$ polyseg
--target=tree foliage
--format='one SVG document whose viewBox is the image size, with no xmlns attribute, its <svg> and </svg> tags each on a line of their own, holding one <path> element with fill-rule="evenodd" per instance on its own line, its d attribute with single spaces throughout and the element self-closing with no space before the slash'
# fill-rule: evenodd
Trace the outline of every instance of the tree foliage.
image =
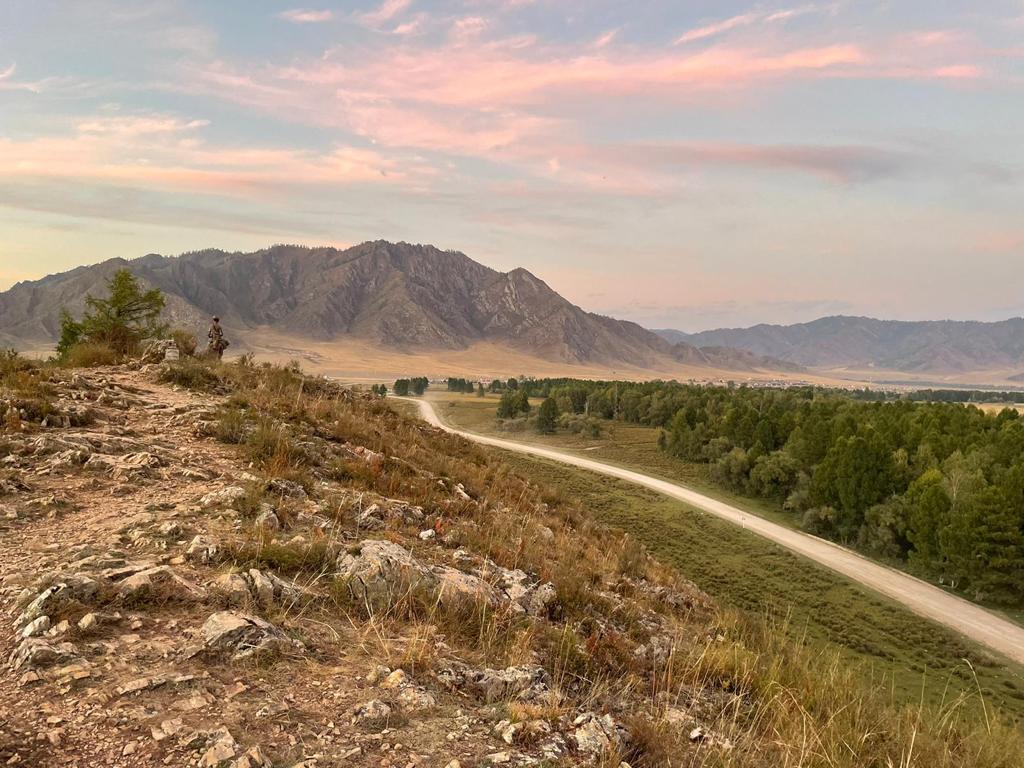
<svg viewBox="0 0 1024 768">
<path fill-rule="evenodd" d="M 429 385 L 429 380 L 425 377 L 416 377 L 412 378 L 405 378 L 396 380 L 393 389 L 395 395 L 400 396 L 408 396 L 410 393 L 416 396 L 420 396 L 424 394 Z"/>
<path fill-rule="evenodd" d="M 563 412 L 661 427 L 660 448 L 686 461 L 707 464 L 711 478 L 725 487 L 780 503 L 803 528 L 885 558 L 906 562 L 914 571 L 959 588 L 972 597 L 1015 606 L 1024 605 L 1024 418 L 1011 409 L 989 414 L 944 391 L 934 403 L 915 393 L 906 395 L 813 388 L 710 387 L 657 381 L 640 383 L 547 379 L 519 381 L 518 391 L 503 394 L 498 416 L 517 416 L 515 398 L 524 393 L 550 400 Z"/>
<path fill-rule="evenodd" d="M 555 432 L 560 414 L 559 406 L 553 397 L 547 397 L 538 408 L 536 425 L 538 431 L 544 434 L 550 434 Z"/>
<path fill-rule="evenodd" d="M 60 339 L 56 351 L 60 358 L 65 359 L 75 345 L 82 343 L 104 345 L 122 355 L 135 352 L 143 340 L 162 336 L 166 331 L 166 327 L 160 320 L 165 304 L 164 296 L 158 288 L 143 290 L 135 276 L 127 269 L 119 269 L 107 283 L 108 295 L 105 299 L 89 295 L 86 299 L 86 312 L 80 320 L 75 320 L 66 310 L 62 312 Z"/>
</svg>

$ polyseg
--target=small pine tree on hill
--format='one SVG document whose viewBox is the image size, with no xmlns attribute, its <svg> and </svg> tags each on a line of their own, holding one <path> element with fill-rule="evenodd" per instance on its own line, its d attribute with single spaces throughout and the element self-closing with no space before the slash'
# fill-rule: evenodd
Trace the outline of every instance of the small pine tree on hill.
<svg viewBox="0 0 1024 768">
<path fill-rule="evenodd" d="M 87 309 L 81 320 L 76 320 L 66 311 L 62 312 L 60 338 L 57 348 L 58 357 L 65 358 L 74 347 L 81 343 L 104 345 L 120 355 L 126 355 L 137 351 L 142 341 L 163 335 L 168 327 L 159 321 L 166 303 L 163 293 L 158 289 L 143 290 L 135 276 L 128 269 L 120 269 L 112 276 L 107 285 L 109 295 L 105 298 L 97 298 L 90 295 L 86 298 Z"/>
</svg>

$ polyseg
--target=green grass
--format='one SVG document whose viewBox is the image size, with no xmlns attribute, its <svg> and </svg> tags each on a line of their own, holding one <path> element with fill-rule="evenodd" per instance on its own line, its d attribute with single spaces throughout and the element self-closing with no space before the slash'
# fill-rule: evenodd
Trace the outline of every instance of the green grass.
<svg viewBox="0 0 1024 768">
<path fill-rule="evenodd" d="M 834 645 L 869 678 L 886 680 L 896 701 L 938 704 L 963 692 L 969 694 L 982 690 L 988 704 L 1018 719 L 1024 718 L 1024 670 L 997 657 L 955 633 L 916 615 L 894 602 L 755 535 L 647 489 L 562 464 L 504 451 L 506 461 L 517 471 L 584 503 L 601 521 L 632 533 L 656 555 L 724 604 L 780 620 L 788 617 L 790 630 L 810 643 Z M 598 460 L 641 469 L 649 474 L 684 482 L 720 499 L 736 502 L 774 519 L 789 518 L 783 511 L 714 489 L 699 468 L 664 455 L 656 446 L 656 429 L 615 423 L 600 439 L 564 434 L 544 436 L 532 431 L 501 434 L 509 438 L 567 448 Z M 444 420 L 472 431 L 497 434 L 494 416 L 495 399 L 436 393 L 430 398 Z"/>
</svg>

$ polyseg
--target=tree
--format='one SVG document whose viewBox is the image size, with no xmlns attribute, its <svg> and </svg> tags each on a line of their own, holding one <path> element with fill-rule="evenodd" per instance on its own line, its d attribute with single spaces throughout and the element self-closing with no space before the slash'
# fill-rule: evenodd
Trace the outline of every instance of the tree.
<svg viewBox="0 0 1024 768">
<path fill-rule="evenodd" d="M 822 463 L 815 472 L 812 483 L 812 494 L 819 505 L 836 507 L 840 513 L 837 523 L 837 532 L 843 539 L 849 539 L 861 526 L 867 509 L 884 499 L 893 489 L 894 464 L 891 453 L 877 435 L 872 435 L 870 439 L 859 436 L 841 438 L 829 451 Z"/>
<path fill-rule="evenodd" d="M 906 535 L 913 547 L 909 558 L 927 570 L 937 570 L 941 560 L 941 550 L 939 542 L 939 533 L 948 523 L 952 503 L 946 489 L 945 479 L 939 469 L 930 469 L 913 482 L 907 492 L 906 498 L 909 509 Z"/>
<path fill-rule="evenodd" d="M 538 410 L 537 421 L 537 427 L 538 431 L 544 434 L 550 434 L 555 432 L 558 418 L 560 414 L 558 405 L 554 398 L 548 397 L 543 401 Z"/>
<path fill-rule="evenodd" d="M 405 397 L 408 396 L 410 389 L 410 379 L 400 379 L 395 381 L 393 389 L 395 396 Z"/>
<path fill-rule="evenodd" d="M 419 396 L 424 394 L 429 385 L 428 379 L 425 377 L 417 377 L 410 380 L 410 386 L 414 395 Z"/>
<path fill-rule="evenodd" d="M 482 398 L 486 396 L 486 392 L 484 388 L 482 383 L 478 383 L 476 393 L 477 397 Z"/>
<path fill-rule="evenodd" d="M 58 356 L 64 358 L 76 344 L 83 342 L 106 345 L 121 355 L 133 353 L 144 340 L 161 336 L 166 332 L 166 326 L 159 321 L 165 305 L 165 299 L 161 291 L 155 288 L 144 291 L 135 276 L 126 268 L 116 271 L 107 284 L 108 298 L 98 298 L 88 295 L 86 299 L 87 310 L 81 320 L 75 320 L 66 310 L 61 313 L 61 334 L 57 349 Z"/>
<path fill-rule="evenodd" d="M 528 392 L 524 389 L 517 390 L 509 390 L 514 393 L 513 396 L 516 412 L 519 413 L 528 414 L 531 410 L 531 406 L 529 402 Z"/>
<path fill-rule="evenodd" d="M 516 402 L 515 404 L 516 397 L 515 393 L 507 391 L 502 394 L 497 407 L 497 417 L 501 419 L 513 418 L 517 415 Z"/>
</svg>

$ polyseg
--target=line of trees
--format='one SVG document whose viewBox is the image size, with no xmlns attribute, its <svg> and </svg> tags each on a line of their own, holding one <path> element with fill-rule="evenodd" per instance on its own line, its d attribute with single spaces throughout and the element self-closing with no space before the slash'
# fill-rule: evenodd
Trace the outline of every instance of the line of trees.
<svg viewBox="0 0 1024 768">
<path fill-rule="evenodd" d="M 447 392 L 473 393 L 478 388 L 476 383 L 465 378 L 459 378 L 449 377 L 447 380 Z"/>
<path fill-rule="evenodd" d="M 404 397 L 411 394 L 417 396 L 422 396 L 429 386 L 429 380 L 425 377 L 416 377 L 399 379 L 394 382 L 393 390 L 395 395 Z"/>
<path fill-rule="evenodd" d="M 960 589 L 976 599 L 1018 606 L 1024 605 L 1024 419 L 1012 408 L 989 414 L 973 406 L 946 402 L 924 402 L 915 397 L 871 400 L 866 393 L 807 387 L 787 389 L 683 385 L 675 382 L 605 382 L 553 379 L 522 382 L 519 392 L 547 398 L 572 412 L 661 427 L 661 449 L 682 459 L 708 465 L 712 479 L 723 486 L 777 502 L 794 515 L 802 528 L 881 557 L 906 563 L 915 572 Z"/>
</svg>

